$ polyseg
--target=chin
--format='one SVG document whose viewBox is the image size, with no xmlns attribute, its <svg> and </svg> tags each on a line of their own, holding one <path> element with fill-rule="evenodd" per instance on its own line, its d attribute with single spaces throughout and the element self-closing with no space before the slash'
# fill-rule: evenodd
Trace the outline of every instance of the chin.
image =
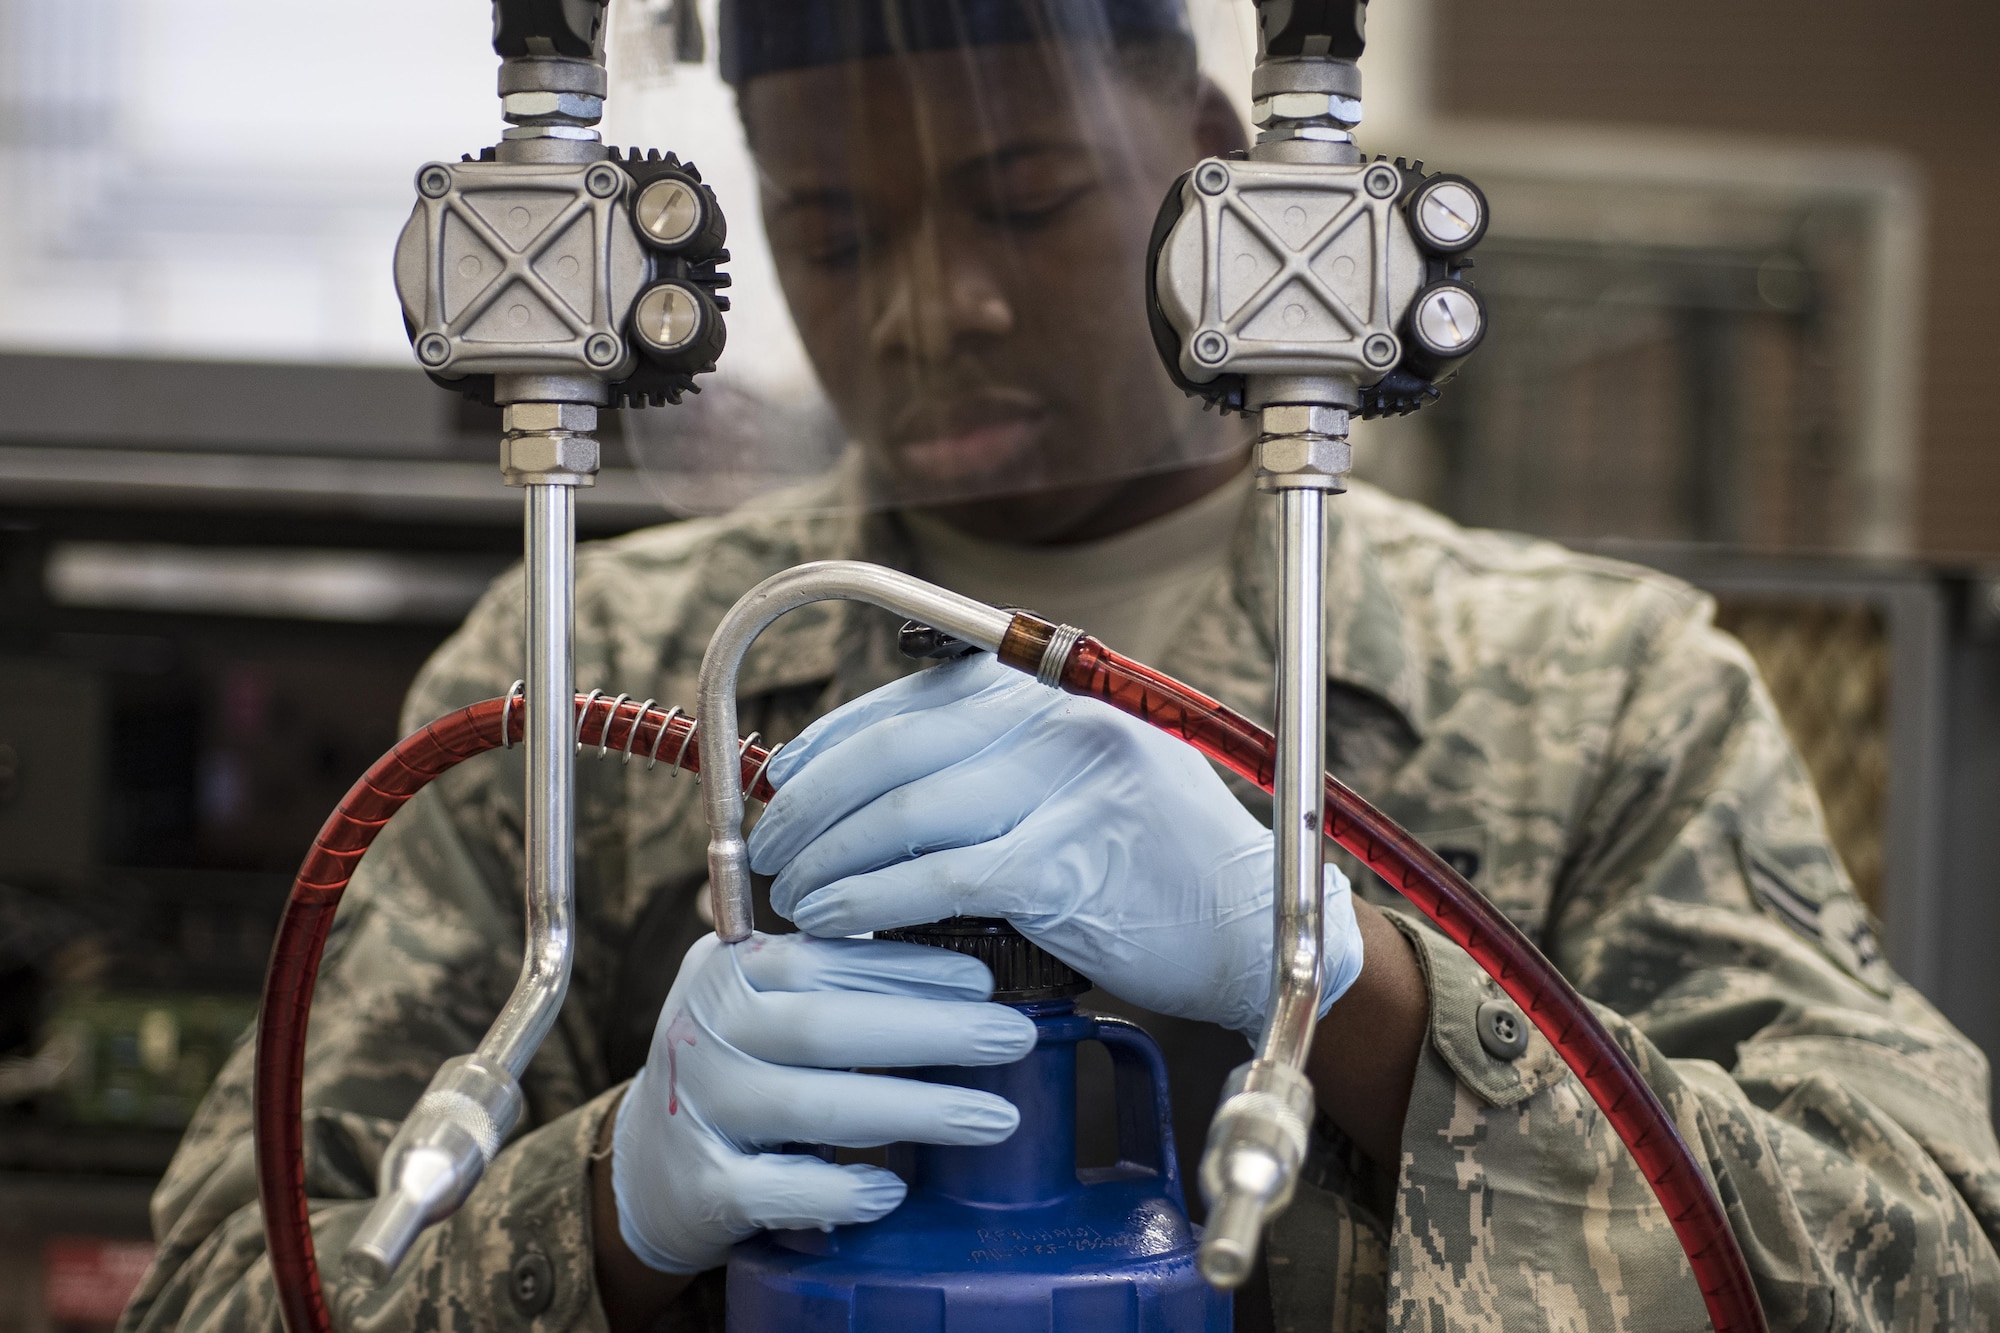
<svg viewBox="0 0 2000 1333">
<path fill-rule="evenodd" d="M 1071 486 L 937 502 L 920 502 L 910 505 L 970 535 L 986 539 L 1027 545 L 1063 542 L 1067 534 L 1099 510 L 1117 488 L 1117 483 L 1102 482 L 1089 486 Z"/>
</svg>

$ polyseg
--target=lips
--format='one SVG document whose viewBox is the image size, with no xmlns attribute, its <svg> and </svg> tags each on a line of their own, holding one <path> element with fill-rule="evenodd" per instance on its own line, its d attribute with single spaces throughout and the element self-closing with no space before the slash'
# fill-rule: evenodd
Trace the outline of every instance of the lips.
<svg viewBox="0 0 2000 1333">
<path fill-rule="evenodd" d="M 973 398 L 944 403 L 930 402 L 914 404 L 900 414 L 890 435 L 891 451 L 900 469 L 910 478 L 931 485 L 961 484 L 1000 478 L 1018 482 L 1035 459 L 1048 428 L 1048 413 L 1037 396 L 1019 391 L 988 390 Z"/>
</svg>

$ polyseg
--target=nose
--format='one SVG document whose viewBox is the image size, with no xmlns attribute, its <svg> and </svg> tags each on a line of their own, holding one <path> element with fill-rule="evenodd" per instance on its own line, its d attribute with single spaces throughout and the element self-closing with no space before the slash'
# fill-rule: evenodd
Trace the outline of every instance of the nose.
<svg viewBox="0 0 2000 1333">
<path fill-rule="evenodd" d="M 991 267 L 993 257 L 965 239 L 950 239 L 927 221 L 902 248 L 892 261 L 882 305 L 870 328 L 871 348 L 878 357 L 906 357 L 924 364 L 947 361 L 968 340 L 1005 337 L 1015 329 L 1015 313 Z"/>
</svg>

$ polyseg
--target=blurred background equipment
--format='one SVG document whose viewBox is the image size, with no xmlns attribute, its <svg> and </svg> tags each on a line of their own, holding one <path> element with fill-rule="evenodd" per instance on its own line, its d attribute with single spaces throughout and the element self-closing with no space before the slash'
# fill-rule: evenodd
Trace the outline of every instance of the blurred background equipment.
<svg viewBox="0 0 2000 1333">
<path fill-rule="evenodd" d="M 497 418 L 437 390 L 413 369 L 384 258 L 409 211 L 410 165 L 491 137 L 486 7 L 449 0 L 351 0 L 337 26 L 315 11 L 248 0 L 0 0 L 0 776 L 0 1333 L 109 1326 L 77 1296 L 139 1269 L 148 1195 L 195 1093 L 246 1018 L 287 877 L 346 783 L 396 737 L 399 696 L 419 664 L 520 547 L 518 499 L 491 479 Z M 1486 345 L 1439 405 L 1356 434 L 1362 471 L 1463 521 L 1519 528 L 1667 569 L 1708 587 L 1760 663 L 1815 779 L 1848 869 L 1881 918 L 1890 959 L 1976 1041 L 2000 1051 L 2000 984 L 1987 956 L 2000 921 L 2000 464 L 1988 391 L 2000 318 L 2000 272 L 1980 260 L 2000 194 L 2000 9 L 1927 0 L 1883 13 L 1856 0 L 1693 0 L 1671 9 L 1571 0 L 1379 0 L 1372 8 L 1364 146 L 1418 152 L 1481 181 L 1495 210 L 1473 274 L 1493 319 Z M 613 71 L 611 142 L 658 141 L 656 88 L 700 112 L 672 132 L 730 208 L 738 358 L 683 408 L 631 418 L 653 452 L 694 439 L 839 441 L 779 303 L 730 100 L 714 69 L 712 7 L 692 0 L 618 0 L 613 22 L 643 26 L 651 56 Z M 608 413 L 604 469 L 578 506 L 582 536 L 609 536 L 665 517 Z M 1248 4 L 1195 0 L 1197 23 L 1233 23 Z"/>
<path fill-rule="evenodd" d="M 1478 253 L 1475 279 L 1492 315 L 1491 356 L 1474 357 L 1436 410 L 1385 425 L 1364 457 L 1388 486 L 1469 523 L 1524 530 L 1584 543 L 1608 539 L 1697 543 L 1764 552 L 1907 554 L 1915 539 L 1922 191 L 1909 162 L 1879 149 L 1741 144 L 1626 131 L 1517 131 L 1454 124 L 1424 134 L 1430 154 L 1477 175 L 1493 199 L 1493 224 Z"/>
</svg>

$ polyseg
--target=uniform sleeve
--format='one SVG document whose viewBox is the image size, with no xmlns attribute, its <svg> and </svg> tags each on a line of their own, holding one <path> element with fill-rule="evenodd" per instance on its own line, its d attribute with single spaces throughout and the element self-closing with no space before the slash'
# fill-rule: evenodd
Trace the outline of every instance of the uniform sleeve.
<svg viewBox="0 0 2000 1333">
<path fill-rule="evenodd" d="M 1985 1057 L 1885 966 L 1870 923 L 1829 846 L 1811 785 L 1746 654 L 1710 625 L 1706 601 L 1663 623 L 1638 661 L 1597 780 L 1580 803 L 1544 946 L 1631 1054 L 1712 1176 L 1750 1265 L 1773 1329 L 1919 1329 L 2000 1327 L 2000 1156 L 1992 1131 Z M 1482 1043 L 1478 1010 L 1501 993 L 1464 952 L 1406 913 L 1397 915 L 1429 977 L 1433 1037 L 1419 1063 L 1403 1139 L 1399 1192 L 1390 1237 L 1389 1328 L 1699 1329 L 1709 1327 L 1690 1271 L 1664 1215 L 1616 1134 L 1538 1033 L 1514 1059 Z"/>
<path fill-rule="evenodd" d="M 382 1151 L 442 1060 L 473 1048 L 511 989 L 521 960 L 518 803 L 519 751 L 483 757 L 440 778 L 398 813 L 363 860 L 336 922 L 314 998 L 305 1081 L 307 1176 L 321 1276 L 336 1327 L 346 1329 L 597 1329 L 605 1326 L 593 1282 L 589 1165 L 611 1094 L 596 1095 L 566 1014 L 524 1077 L 525 1123 L 454 1218 L 424 1233 L 388 1288 L 371 1293 L 343 1276 L 340 1254 L 369 1207 Z M 158 1257 L 123 1319 L 122 1329 L 223 1333 L 282 1329 L 257 1206 L 252 1135 L 252 1048 L 246 1038 L 203 1103 L 153 1200 Z M 504 585 L 430 664 L 414 689 L 404 719 L 411 724 L 506 689 L 518 642 L 504 607 L 513 592 Z"/>
</svg>

